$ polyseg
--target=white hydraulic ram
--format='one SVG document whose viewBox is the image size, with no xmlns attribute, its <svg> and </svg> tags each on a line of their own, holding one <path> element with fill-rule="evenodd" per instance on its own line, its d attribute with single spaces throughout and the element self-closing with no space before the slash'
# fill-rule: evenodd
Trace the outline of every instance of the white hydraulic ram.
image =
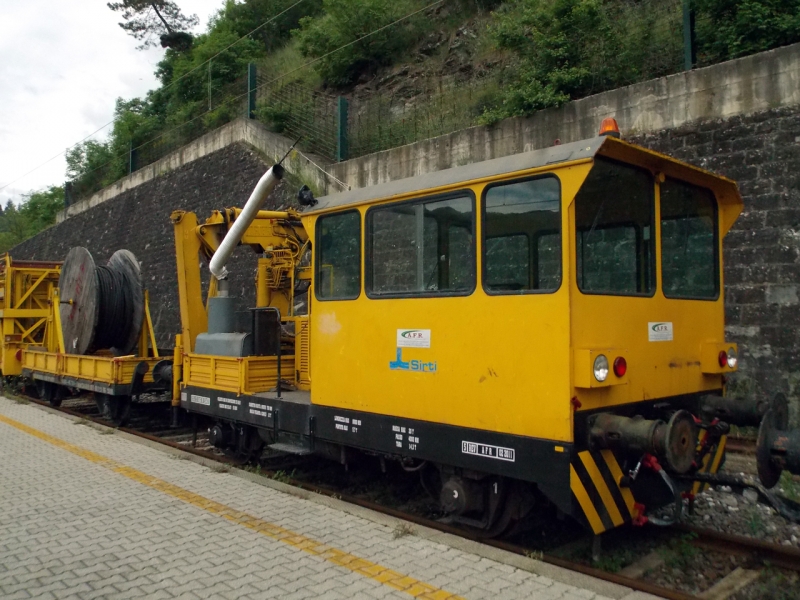
<svg viewBox="0 0 800 600">
<path fill-rule="evenodd" d="M 216 279 L 221 280 L 227 277 L 228 272 L 225 266 L 231 255 L 246 231 L 256 217 L 264 202 L 271 193 L 284 174 L 284 170 L 281 164 L 276 164 L 263 175 L 257 184 L 242 210 L 211 259 L 209 269 Z"/>
</svg>

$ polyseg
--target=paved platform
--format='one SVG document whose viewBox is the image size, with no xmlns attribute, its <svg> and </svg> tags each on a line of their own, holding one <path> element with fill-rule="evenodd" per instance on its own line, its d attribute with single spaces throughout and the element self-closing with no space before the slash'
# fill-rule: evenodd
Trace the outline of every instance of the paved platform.
<svg viewBox="0 0 800 600">
<path fill-rule="evenodd" d="M 415 526 L 410 534 L 398 536 L 395 519 L 242 472 L 225 472 L 196 462 L 203 460 L 31 404 L 0 397 L 0 598 L 226 598 L 344 599 L 369 600 L 384 598 L 468 598 L 566 600 L 641 599 L 649 596 L 549 565 Z"/>
</svg>

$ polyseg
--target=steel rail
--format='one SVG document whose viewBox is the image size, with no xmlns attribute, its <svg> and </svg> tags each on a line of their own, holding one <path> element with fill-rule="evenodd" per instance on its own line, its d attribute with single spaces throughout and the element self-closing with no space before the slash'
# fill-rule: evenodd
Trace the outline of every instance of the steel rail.
<svg viewBox="0 0 800 600">
<path fill-rule="evenodd" d="M 696 539 L 692 543 L 699 547 L 729 555 L 748 556 L 773 566 L 800 572 L 800 550 L 749 538 L 683 524 L 675 524 L 667 529 L 695 535 Z M 523 556 L 530 557 L 530 549 L 500 540 L 482 538 L 474 533 L 424 517 L 408 513 L 326 487 L 307 483 L 290 478 L 282 481 L 302 490 L 330 497 L 386 515 Z M 543 553 L 536 556 L 537 560 L 629 588 L 671 600 L 698 600 L 697 596 L 678 590 L 667 588 L 645 581 L 605 571 L 580 563 Z M 128 427 L 114 427 L 104 420 L 66 407 L 53 407 L 48 403 L 26 395 L 25 398 L 37 404 L 129 434 L 210 460 L 232 466 L 241 467 L 242 463 L 230 457 L 201 450 Z M 263 470 L 262 475 L 269 476 L 275 471 Z"/>
</svg>

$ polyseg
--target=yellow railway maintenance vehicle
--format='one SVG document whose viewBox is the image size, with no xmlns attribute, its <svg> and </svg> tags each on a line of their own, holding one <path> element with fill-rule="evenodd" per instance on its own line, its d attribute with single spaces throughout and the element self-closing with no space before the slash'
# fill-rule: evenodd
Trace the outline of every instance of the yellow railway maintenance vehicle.
<svg viewBox="0 0 800 600">
<path fill-rule="evenodd" d="M 278 164 L 266 173 L 243 209 L 225 209 L 199 224 L 194 213 L 174 212 L 182 330 L 175 357 L 182 356 L 179 406 L 214 418 L 210 441 L 219 447 L 258 452 L 263 444 L 282 451 L 323 454 L 346 463 L 354 449 L 397 461 L 436 483 L 442 507 L 451 520 L 491 535 L 501 533 L 544 498 L 597 534 L 628 522 L 642 523 L 653 509 L 674 504 L 679 511 L 682 493 L 691 493 L 695 474 L 716 472 L 723 458 L 728 421 L 757 422 L 767 407 L 738 405 L 724 400 L 725 376 L 736 370 L 737 345 L 725 342 L 721 242 L 743 208 L 735 182 L 608 135 L 314 199 L 302 194 L 305 212 L 258 210 L 283 171 Z M 226 264 L 232 249 L 241 242 L 257 251 L 256 305 L 249 330 L 234 330 Z M 212 276 L 207 308 L 202 300 L 198 254 L 208 260 Z"/>
<path fill-rule="evenodd" d="M 7 254 L 0 268 L 0 293 L 3 297 L 1 319 L 4 332 L 2 352 L 2 375 L 7 376 L 22 376 L 33 380 L 38 395 L 55 407 L 73 389 L 93 392 L 99 409 L 107 419 L 118 425 L 124 424 L 128 417 L 132 400 L 145 391 L 171 389 L 171 360 L 159 357 L 149 312 L 146 292 L 142 287 L 138 263 L 133 255 L 125 250 L 116 251 L 106 266 L 96 267 L 90 253 L 84 248 L 72 248 L 63 264 L 13 260 Z"/>
</svg>

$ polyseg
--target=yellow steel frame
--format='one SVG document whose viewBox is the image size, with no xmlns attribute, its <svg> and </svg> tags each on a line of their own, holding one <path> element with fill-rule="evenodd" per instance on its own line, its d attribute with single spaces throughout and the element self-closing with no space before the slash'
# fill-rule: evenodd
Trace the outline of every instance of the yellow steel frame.
<svg viewBox="0 0 800 600">
<path fill-rule="evenodd" d="M 310 279 L 310 269 L 298 269 L 298 263 L 308 243 L 308 237 L 303 229 L 292 227 L 290 221 L 300 224 L 300 214 L 293 210 L 281 211 L 259 211 L 255 219 L 243 236 L 241 244 L 250 246 L 263 254 L 259 259 L 256 280 L 256 305 L 260 307 L 273 306 L 279 309 L 284 321 L 294 320 L 293 296 L 296 274 L 302 279 Z M 214 212 L 203 224 L 198 224 L 196 214 L 180 210 L 174 211 L 171 216 L 175 231 L 176 261 L 182 329 L 182 342 L 186 351 L 192 352 L 198 334 L 207 331 L 207 310 L 201 291 L 200 257 L 211 258 L 229 228 L 242 211 L 238 208 L 231 208 Z M 216 296 L 216 280 L 212 277 L 209 283 L 208 297 Z"/>
<path fill-rule="evenodd" d="M 236 395 L 266 392 L 277 386 L 277 356 L 232 357 L 186 354 L 183 363 L 183 384 L 229 392 Z M 287 372 L 294 364 L 294 355 L 281 356 L 282 365 L 287 365 Z"/>
<path fill-rule="evenodd" d="M 144 377 L 144 383 L 153 383 L 152 367 L 162 359 L 156 358 L 145 358 L 133 356 L 118 357 L 97 355 L 79 355 L 48 352 L 29 348 L 23 352 L 23 368 L 31 371 L 35 379 L 37 373 L 45 373 L 59 377 L 65 377 L 111 385 L 121 385 L 130 383 L 137 365 L 144 360 L 148 363 L 148 371 Z"/>
<path fill-rule="evenodd" d="M 180 364 L 182 385 L 197 385 L 237 394 L 265 392 L 277 385 L 277 361 L 275 357 L 254 357 L 238 358 L 192 354 L 197 334 L 207 331 L 207 305 L 201 293 L 200 257 L 210 259 L 231 225 L 242 211 L 238 207 L 215 212 L 201 225 L 194 214 L 176 210 L 171 216 L 175 231 L 176 258 L 182 330 L 180 338 L 176 340 L 174 365 Z M 311 269 L 297 266 L 309 243 L 305 230 L 300 225 L 300 213 L 289 211 L 260 211 L 240 241 L 260 252 L 256 277 L 256 307 L 277 307 L 283 322 L 295 322 L 295 332 L 301 331 L 308 349 L 308 316 L 294 314 L 294 291 L 297 279 L 311 279 Z M 304 361 L 298 352 L 297 359 L 292 353 L 281 357 L 284 372 L 282 377 L 293 381 L 299 389 L 309 389 L 310 381 L 307 352 Z M 209 283 L 208 298 L 216 295 L 216 280 L 212 277 Z M 178 387 L 173 390 L 173 406 L 180 403 Z"/>
<path fill-rule="evenodd" d="M 47 346 L 51 341 L 53 329 L 51 297 L 52 291 L 57 284 L 60 271 L 60 263 L 54 262 L 24 261 L 14 261 L 10 255 L 6 254 L 0 257 L 0 322 L 2 322 L 2 345 L 0 349 L 0 371 L 4 375 L 19 375 L 22 367 L 19 351 L 26 346 Z"/>
<path fill-rule="evenodd" d="M 48 344 L 39 347 L 29 346 L 21 352 L 21 369 L 26 369 L 36 379 L 36 373 L 44 373 L 54 376 L 110 385 L 121 385 L 130 383 L 136 366 L 143 361 L 147 362 L 148 370 L 144 377 L 144 383 L 153 383 L 152 367 L 163 359 L 159 354 L 149 307 L 149 293 L 145 289 L 145 316 L 138 344 L 138 355 L 132 355 L 116 357 L 106 354 L 84 355 L 66 354 L 58 307 L 60 305 L 58 288 L 52 288 L 50 306 L 56 307 L 49 317 L 53 323 L 52 330 L 58 334 L 52 336 Z"/>
</svg>

